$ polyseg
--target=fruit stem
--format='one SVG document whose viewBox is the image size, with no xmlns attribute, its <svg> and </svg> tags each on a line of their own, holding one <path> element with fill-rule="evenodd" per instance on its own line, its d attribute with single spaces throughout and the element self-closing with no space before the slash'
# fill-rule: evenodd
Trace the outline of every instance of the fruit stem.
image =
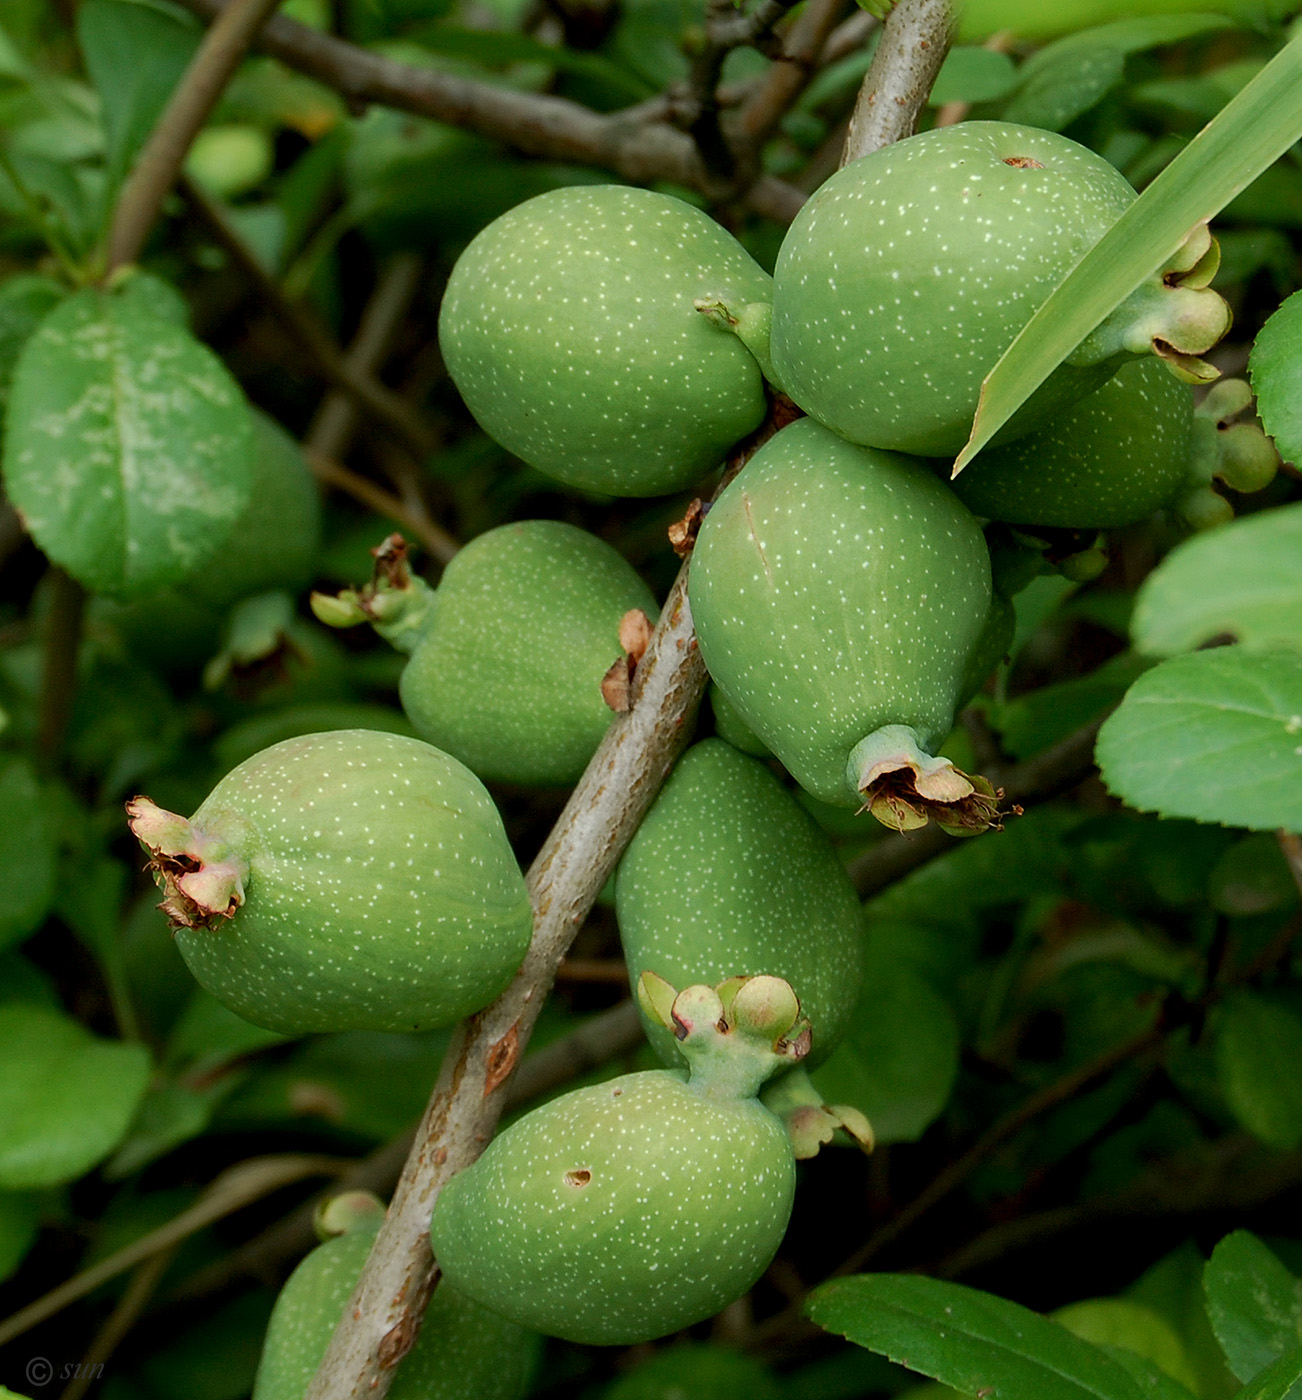
<svg viewBox="0 0 1302 1400">
<path fill-rule="evenodd" d="M 720 298 L 700 297 L 694 301 L 695 309 L 714 325 L 736 336 L 755 359 L 766 381 L 779 392 L 785 392 L 773 366 L 770 351 L 772 320 L 772 307 L 770 302 L 756 302 L 737 307 Z"/>
</svg>

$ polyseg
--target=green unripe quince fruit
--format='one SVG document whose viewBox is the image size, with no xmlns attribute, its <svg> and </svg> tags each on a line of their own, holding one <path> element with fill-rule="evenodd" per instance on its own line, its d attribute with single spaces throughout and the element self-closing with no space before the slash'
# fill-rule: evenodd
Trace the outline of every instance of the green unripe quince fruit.
<svg viewBox="0 0 1302 1400">
<path fill-rule="evenodd" d="M 617 914 L 631 981 L 648 968 L 673 984 L 712 983 L 761 969 L 790 983 L 812 1028 L 810 1066 L 826 1058 L 842 1036 L 858 996 L 865 961 L 862 904 L 826 835 L 765 766 L 716 738 L 696 744 L 678 763 L 619 864 L 616 888 Z M 643 1022 L 655 1050 L 668 1065 L 683 1064 L 673 1033 L 643 1012 Z"/>
<path fill-rule="evenodd" d="M 628 611 L 639 608 L 655 621 L 656 603 L 646 584 L 613 548 L 585 531 L 560 522 L 532 521 L 502 526 L 476 538 L 452 559 L 431 601 L 429 619 L 402 676 L 400 688 L 403 706 L 420 735 L 459 759 L 483 779 L 526 784 L 570 784 L 578 779 L 614 717 L 600 690 L 604 674 L 621 655 L 620 622 Z"/>
<path fill-rule="evenodd" d="M 1171 501 L 1183 484 L 1189 469 L 1194 419 L 1192 392 L 1152 358 L 1127 363 L 1103 386 L 1063 414 L 1059 420 L 1002 447 L 985 449 L 952 483 L 955 493 L 977 516 L 1024 526 L 1052 526 L 1076 529 L 1117 527 L 1140 521 Z"/>
<path fill-rule="evenodd" d="M 948 734 L 962 690 L 966 663 L 986 622 L 991 600 L 990 563 L 984 540 L 973 516 L 924 464 L 897 454 L 853 446 L 808 418 L 787 426 L 764 446 L 723 493 L 703 522 L 690 563 L 689 596 L 702 653 L 712 676 L 748 724 L 808 792 L 825 802 L 845 806 L 867 803 L 877 817 L 899 828 L 922 825 L 928 813 L 963 830 L 972 816 L 983 830 L 994 813 L 986 790 L 928 752 Z M 895 804 L 912 800 L 899 784 L 916 786 L 921 803 L 909 814 Z"/>
<path fill-rule="evenodd" d="M 837 172 L 803 205 L 783 243 L 775 269 L 771 350 L 773 367 L 783 388 L 804 410 L 852 442 L 931 456 L 956 455 L 969 436 L 983 379 L 1031 315 L 1134 200 L 1134 191 L 1112 165 L 1088 149 L 1050 131 L 998 122 L 967 122 L 922 133 L 874 152 Z M 1201 226 L 1183 251 L 1145 283 L 1068 357 L 997 440 L 1010 440 L 1095 388 L 1134 354 L 1162 353 L 1190 376 L 1215 377 L 1198 359 L 1229 328 L 1228 308 L 1204 283 L 1215 260 L 1211 238 Z"/>
<path fill-rule="evenodd" d="M 529 199 L 492 223 L 470 243 L 452 271 L 440 317 L 440 345 L 451 376 L 476 420 L 500 444 L 549 476 L 576 487 L 618 495 L 649 496 L 678 490 L 719 464 L 731 446 L 758 425 L 765 411 L 763 380 L 757 362 L 737 337 L 718 327 L 695 306 L 698 299 L 740 306 L 770 300 L 772 282 L 731 235 L 698 209 L 667 195 L 612 185 L 567 187 Z"/>
<path fill-rule="evenodd" d="M 520 1400 L 528 1391 L 541 1339 L 440 1284 L 428 1306 L 416 1344 L 400 1365 L 389 1393 L 396 1400 Z M 253 1391 L 253 1400 L 301 1400 L 325 1353 L 336 1326 L 358 1280 L 372 1244 L 378 1219 L 321 1243 L 298 1264 L 278 1296 L 268 1326 Z"/>
<path fill-rule="evenodd" d="M 765 1077 L 800 1057 L 809 1037 L 798 1033 L 798 1005 L 780 979 L 760 977 L 718 988 L 692 987 L 673 997 L 669 1014 L 693 1074 L 648 1070 L 568 1093 L 526 1114 L 492 1142 L 477 1162 L 454 1177 L 438 1196 L 431 1221 L 431 1242 L 443 1274 L 459 1291 L 525 1326 L 583 1344 L 631 1344 L 671 1333 L 709 1317 L 750 1288 L 771 1260 L 785 1232 L 795 1185 L 794 1157 L 785 1127 L 753 1097 Z"/>
<path fill-rule="evenodd" d="M 224 777 L 189 821 L 138 797 L 128 804 L 133 832 L 146 846 L 181 953 L 199 982 L 237 1014 L 258 1025 L 286 1034 L 357 1029 L 416 1030 L 447 1026 L 486 1006 L 510 981 L 530 943 L 532 921 L 527 893 L 496 808 L 477 778 L 458 762 L 419 740 L 375 731 L 343 730 L 283 741 L 253 756 Z"/>
</svg>

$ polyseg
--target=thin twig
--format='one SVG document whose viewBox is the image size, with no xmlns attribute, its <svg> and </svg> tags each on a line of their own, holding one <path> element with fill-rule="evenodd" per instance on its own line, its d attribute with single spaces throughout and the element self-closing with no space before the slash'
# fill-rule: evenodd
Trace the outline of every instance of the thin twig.
<svg viewBox="0 0 1302 1400">
<path fill-rule="evenodd" d="M 730 138 L 757 159 L 759 149 L 805 90 L 816 69 L 817 62 L 829 41 L 845 8 L 844 0 L 811 0 L 791 27 L 781 51 L 757 88 L 747 99 L 727 127 Z"/>
<path fill-rule="evenodd" d="M 259 41 L 264 51 L 339 92 L 355 111 L 375 103 L 430 118 L 498 140 L 527 155 L 598 167 L 640 184 L 669 180 L 718 198 L 735 194 L 729 183 L 709 174 L 691 137 L 663 121 L 646 121 L 646 112 L 601 114 L 570 100 L 508 89 L 443 71 L 404 64 L 317 31 L 280 15 L 266 24 Z M 776 177 L 762 176 L 746 193 L 746 202 L 757 212 L 781 222 L 789 222 L 804 200 L 798 191 Z M 229 0 L 180 0 L 188 10 L 209 22 L 222 13 Z"/>
<path fill-rule="evenodd" d="M 175 1255 L 174 1248 L 158 1252 L 136 1267 L 123 1293 L 109 1317 L 97 1332 L 68 1384 L 61 1393 L 60 1400 L 80 1400 L 94 1382 L 102 1377 L 106 1363 L 137 1321 Z"/>
<path fill-rule="evenodd" d="M 280 0 L 230 0 L 217 21 L 209 28 L 154 127 L 118 199 L 106 243 L 106 273 L 137 260 L 167 196 L 176 181 L 188 151 L 245 54 Z"/>
<path fill-rule="evenodd" d="M 348 370 L 358 377 L 373 378 L 381 368 L 421 281 L 424 259 L 416 253 L 401 253 L 394 257 L 379 278 L 360 320 L 357 332 L 344 357 Z M 321 403 L 305 437 L 306 448 L 339 460 L 345 458 L 360 420 L 355 397 L 334 388 Z"/>
<path fill-rule="evenodd" d="M 276 1283 L 282 1276 L 287 1263 L 303 1255 L 315 1243 L 314 1216 L 319 1201 L 342 1190 L 368 1190 L 386 1197 L 396 1184 L 414 1141 L 415 1129 L 390 1141 L 347 1169 L 326 1193 L 316 1195 L 234 1251 L 185 1280 L 169 1295 L 168 1304 L 182 1304 L 223 1291 L 245 1276 Z M 507 1092 L 507 1109 L 515 1109 L 581 1075 L 627 1055 L 645 1042 L 634 1002 L 626 999 L 610 1010 L 593 1015 L 565 1035 L 527 1057 L 511 1079 Z"/>
<path fill-rule="evenodd" d="M 1277 834 L 1279 845 L 1299 890 L 1302 895 L 1302 836 L 1281 830 Z"/>
<path fill-rule="evenodd" d="M 367 373 L 357 372 L 326 328 L 308 308 L 288 297 L 233 225 L 225 211 L 194 182 L 184 177 L 181 183 L 188 200 L 204 220 L 214 237 L 252 284 L 262 303 L 311 359 L 320 376 L 358 402 L 375 421 L 394 435 L 406 448 L 422 458 L 437 446 L 437 439 L 412 404 Z"/>
<path fill-rule="evenodd" d="M 338 488 L 387 518 L 399 524 L 414 538 L 418 539 L 433 558 L 445 566 L 459 549 L 459 541 L 424 515 L 414 514 L 398 496 L 332 459 L 305 448 L 305 454 L 314 475 L 324 483 Z"/>
<path fill-rule="evenodd" d="M 87 595 L 82 585 L 57 566 L 51 566 L 48 577 L 50 600 L 45 624 L 37 747 L 47 762 L 55 760 L 61 749 L 74 702 L 83 622 Z"/>
<path fill-rule="evenodd" d="M 1153 1025 L 1036 1091 L 997 1121 L 963 1153 L 944 1168 L 914 1197 L 828 1275 L 830 1279 L 859 1271 L 961 1185 L 1011 1137 L 1042 1115 L 1072 1099 L 1085 1089 L 1161 1043 L 1168 1031 L 1160 1017 Z M 804 1301 L 802 1297 L 757 1328 L 749 1340 L 750 1346 L 764 1346 L 779 1337 L 803 1317 Z"/>
<path fill-rule="evenodd" d="M 841 161 L 842 166 L 911 134 L 950 46 L 954 24 L 954 0 L 899 0 L 884 24 L 881 39 L 857 99 Z"/>
<path fill-rule="evenodd" d="M 312 1176 L 339 1174 L 347 1165 L 336 1158 L 297 1155 L 253 1158 L 217 1176 L 201 1200 L 163 1225 L 138 1238 L 0 1323 L 0 1347 L 6 1344 L 110 1280 L 162 1251 L 168 1250 L 205 1227 L 284 1187 Z"/>
</svg>

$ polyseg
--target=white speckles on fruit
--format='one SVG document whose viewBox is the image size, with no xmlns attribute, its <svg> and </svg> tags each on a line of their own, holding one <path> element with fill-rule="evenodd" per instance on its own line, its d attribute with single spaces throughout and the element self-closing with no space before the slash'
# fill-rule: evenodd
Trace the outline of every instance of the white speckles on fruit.
<svg viewBox="0 0 1302 1400">
<path fill-rule="evenodd" d="M 761 973 L 784 978 L 794 990 L 814 1032 L 808 1065 L 824 1060 L 840 1039 L 857 999 L 863 968 L 863 921 L 859 899 L 827 837 L 765 766 L 715 738 L 696 745 L 678 763 L 620 863 L 616 891 L 620 931 L 632 983 L 648 968 L 678 987 Z M 672 1033 L 643 1014 L 643 1024 L 656 1050 L 668 1064 L 684 1063 Z"/>
<path fill-rule="evenodd" d="M 794 1162 L 787 1134 L 776 1118 L 754 1100 L 706 1100 L 668 1070 L 625 1075 L 611 1084 L 576 1090 L 526 1115 L 495 1140 L 476 1163 L 452 1179 L 439 1195 L 431 1224 L 431 1241 L 443 1272 L 458 1290 L 520 1323 L 566 1339 L 593 1344 L 626 1344 L 662 1336 L 710 1316 L 747 1290 L 769 1263 L 785 1231 L 794 1191 Z M 567 1178 L 578 1162 L 591 1176 L 581 1188 Z"/>
<path fill-rule="evenodd" d="M 982 379 L 1033 311 L 1134 199 L 1134 191 L 1111 165 L 1086 148 L 1051 132 L 993 122 L 968 122 L 911 137 L 853 163 L 828 180 L 803 207 L 784 240 L 775 273 L 772 355 L 777 376 L 801 408 L 853 442 L 928 455 L 954 455 L 967 438 Z M 1048 395 L 1079 396 L 1107 373 L 1067 367 L 1055 373 Z"/>
<path fill-rule="evenodd" d="M 532 785 L 572 783 L 578 778 L 613 718 L 600 692 L 603 674 L 620 655 L 619 626 L 625 612 L 636 608 L 656 617 L 655 598 L 630 565 L 609 545 L 585 531 L 556 521 L 529 521 L 502 526 L 476 538 L 455 556 L 439 584 L 430 621 L 401 678 L 403 707 L 422 736 L 453 755 L 484 779 Z"/>
<path fill-rule="evenodd" d="M 747 724 L 813 796 L 837 805 L 857 805 L 858 793 L 847 787 L 844 765 L 858 741 L 885 724 L 902 724 L 916 731 L 923 744 L 936 743 L 949 729 L 967 657 L 981 631 L 991 597 L 989 558 L 975 519 L 925 465 L 893 453 L 854 447 L 808 418 L 786 427 L 760 450 L 705 518 L 691 561 L 689 592 L 701 650 L 710 672 Z M 771 578 L 757 565 L 755 541 L 761 542 L 771 567 Z"/>
<path fill-rule="evenodd" d="M 356 729 L 286 740 L 248 759 L 220 781 L 189 823 L 204 842 L 204 860 L 231 852 L 248 864 L 244 904 L 220 928 L 179 928 L 176 942 L 196 978 L 240 1016 L 283 1033 L 353 1029 L 415 1030 L 450 1024 L 486 1005 L 509 981 L 528 947 L 532 923 L 527 893 L 496 809 L 480 782 L 456 760 L 417 739 Z"/>
<path fill-rule="evenodd" d="M 528 200 L 489 225 L 467 248 L 452 272 L 440 317 L 440 344 L 452 377 L 471 411 L 490 435 L 536 468 L 569 484 L 616 494 L 655 495 L 686 486 L 715 465 L 734 442 L 757 425 L 764 413 L 764 396 L 759 366 L 736 338 L 711 326 L 694 308 L 697 297 L 711 297 L 741 304 L 769 300 L 772 282 L 730 234 L 694 207 L 652 191 L 613 185 L 567 187 Z"/>
</svg>

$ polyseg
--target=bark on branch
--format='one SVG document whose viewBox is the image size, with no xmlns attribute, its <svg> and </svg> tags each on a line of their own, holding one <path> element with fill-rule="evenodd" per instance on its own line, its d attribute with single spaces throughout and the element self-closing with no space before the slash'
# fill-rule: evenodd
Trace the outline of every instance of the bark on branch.
<svg viewBox="0 0 1302 1400">
<path fill-rule="evenodd" d="M 457 1029 L 402 1176 L 361 1277 L 304 1400 L 383 1400 L 398 1364 L 414 1343 L 438 1275 L 428 1240 L 429 1219 L 439 1190 L 454 1173 L 473 1162 L 490 1140 L 506 1100 L 506 1087 L 567 949 L 688 738 L 707 678 L 695 638 L 686 590 L 688 564 L 683 565 L 635 677 L 631 709 L 615 719 L 527 876 L 534 909 L 534 939 L 519 974 L 501 998 Z M 934 0 L 902 0 L 901 9 L 921 8 L 932 19 L 931 42 L 942 48 L 950 30 L 948 4 L 937 15 Z M 913 115 L 901 109 L 899 124 L 879 126 L 882 142 L 909 133 Z M 764 430 L 732 459 L 737 470 L 766 436 Z M 184 0 L 191 9 L 217 0 Z M 494 96 L 515 101 L 522 97 L 494 90 Z M 584 122 L 608 121 L 585 112 Z M 771 414 L 766 433 L 777 430 Z M 441 79 L 441 75 L 417 74 L 422 79 Z M 529 97 L 529 103 L 558 101 Z"/>
</svg>

